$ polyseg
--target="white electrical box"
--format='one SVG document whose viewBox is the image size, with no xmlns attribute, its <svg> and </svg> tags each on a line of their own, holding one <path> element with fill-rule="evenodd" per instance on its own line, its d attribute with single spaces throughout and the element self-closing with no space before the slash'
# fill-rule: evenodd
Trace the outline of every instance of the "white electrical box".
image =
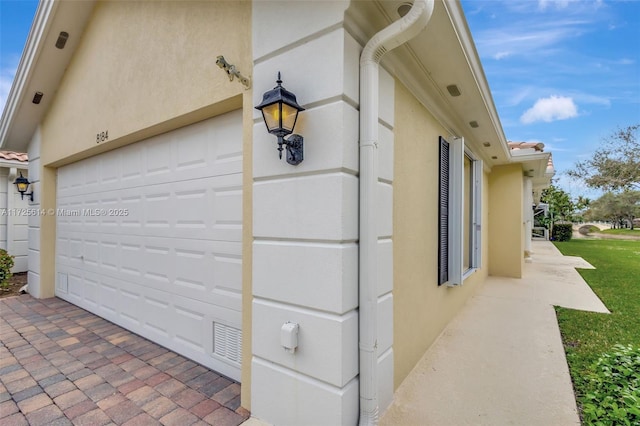
<svg viewBox="0 0 640 426">
<path fill-rule="evenodd" d="M 281 332 L 281 344 L 288 353 L 294 353 L 298 345 L 298 339 L 299 325 L 296 323 L 288 322 L 282 325 Z"/>
</svg>

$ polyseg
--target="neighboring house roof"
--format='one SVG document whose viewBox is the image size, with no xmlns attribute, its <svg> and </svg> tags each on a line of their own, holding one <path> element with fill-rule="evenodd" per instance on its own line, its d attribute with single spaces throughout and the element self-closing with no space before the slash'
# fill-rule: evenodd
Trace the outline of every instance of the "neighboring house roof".
<svg viewBox="0 0 640 426">
<path fill-rule="evenodd" d="M 534 176 L 543 177 L 550 179 L 555 173 L 551 152 L 544 152 L 544 143 L 540 142 L 520 142 L 508 141 L 508 145 L 514 162 L 523 162 L 521 163 L 536 161 L 538 162 L 536 169 L 537 171 Z M 534 172 L 534 170 L 524 168 L 529 172 Z"/>
<path fill-rule="evenodd" d="M 544 144 L 540 142 L 518 142 L 508 141 L 508 145 L 511 150 L 513 150 L 533 149 L 538 152 L 543 152 L 544 150 Z"/>
<path fill-rule="evenodd" d="M 3 160 L 12 160 L 21 162 L 26 163 L 28 163 L 28 155 L 25 153 L 21 153 L 17 152 L 0 150 L 0 159 Z"/>
<path fill-rule="evenodd" d="M 555 174 L 555 169 L 553 163 L 552 154 L 549 152 L 544 152 L 544 143 L 540 142 L 517 142 L 509 141 L 508 144 L 511 156 L 511 162 L 520 163 L 523 169 L 524 175 L 532 179 L 534 197 L 534 201 L 539 202 L 542 189 L 548 187 L 551 183 L 551 179 Z"/>
</svg>

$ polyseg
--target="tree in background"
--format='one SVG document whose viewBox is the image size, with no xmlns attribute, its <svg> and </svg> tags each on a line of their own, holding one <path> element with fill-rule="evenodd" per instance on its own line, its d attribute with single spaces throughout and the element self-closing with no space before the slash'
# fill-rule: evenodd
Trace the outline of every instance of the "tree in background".
<svg viewBox="0 0 640 426">
<path fill-rule="evenodd" d="M 592 200 L 587 197 L 582 196 L 578 196 L 574 203 L 575 207 L 575 211 L 573 215 L 573 221 L 583 222 L 585 219 L 585 213 L 587 212 Z"/>
<path fill-rule="evenodd" d="M 549 204 L 549 213 L 551 224 L 557 221 L 573 221 L 573 215 L 576 209 L 576 205 L 571 199 L 568 193 L 557 187 L 552 183 L 549 187 L 544 189 L 541 194 L 541 202 Z"/>
<path fill-rule="evenodd" d="M 640 124 L 636 124 L 614 131 L 608 138 L 604 139 L 604 144 L 593 155 L 590 159 L 576 163 L 575 167 L 567 172 L 572 178 L 583 180 L 589 187 L 606 191 L 616 191 L 640 189 L 640 142 L 637 137 Z"/>
<path fill-rule="evenodd" d="M 576 209 L 579 210 L 583 210 L 587 209 L 590 205 L 592 201 L 592 200 L 587 197 L 582 196 L 578 196 L 578 197 L 575 202 Z"/>
<path fill-rule="evenodd" d="M 608 192 L 590 204 L 590 209 L 585 213 L 585 217 L 590 220 L 603 220 L 611 222 L 613 227 L 618 227 L 626 223 L 629 224 L 630 228 L 634 229 L 633 219 L 640 217 L 640 191 L 627 190 L 619 193 Z"/>
</svg>

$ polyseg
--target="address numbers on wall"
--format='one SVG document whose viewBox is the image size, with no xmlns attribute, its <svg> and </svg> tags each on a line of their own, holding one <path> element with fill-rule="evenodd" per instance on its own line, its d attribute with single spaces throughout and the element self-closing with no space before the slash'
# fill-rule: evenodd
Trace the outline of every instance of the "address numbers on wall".
<svg viewBox="0 0 640 426">
<path fill-rule="evenodd" d="M 109 137 L 108 136 L 108 130 L 107 130 L 97 133 L 96 134 L 96 143 L 99 144 L 99 143 L 107 141 Z"/>
</svg>

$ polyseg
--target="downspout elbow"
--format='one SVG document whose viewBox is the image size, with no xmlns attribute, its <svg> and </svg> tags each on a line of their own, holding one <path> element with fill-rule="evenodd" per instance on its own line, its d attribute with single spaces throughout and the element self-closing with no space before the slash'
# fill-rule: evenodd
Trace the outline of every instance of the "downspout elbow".
<svg viewBox="0 0 640 426">
<path fill-rule="evenodd" d="M 421 32 L 427 25 L 432 15 L 434 7 L 434 0 L 416 0 L 407 14 L 399 20 L 394 22 L 377 33 L 370 39 L 364 48 L 361 55 L 360 62 L 361 66 L 371 61 L 377 64 L 381 61 L 383 55 L 387 52 L 407 42 Z"/>
</svg>

